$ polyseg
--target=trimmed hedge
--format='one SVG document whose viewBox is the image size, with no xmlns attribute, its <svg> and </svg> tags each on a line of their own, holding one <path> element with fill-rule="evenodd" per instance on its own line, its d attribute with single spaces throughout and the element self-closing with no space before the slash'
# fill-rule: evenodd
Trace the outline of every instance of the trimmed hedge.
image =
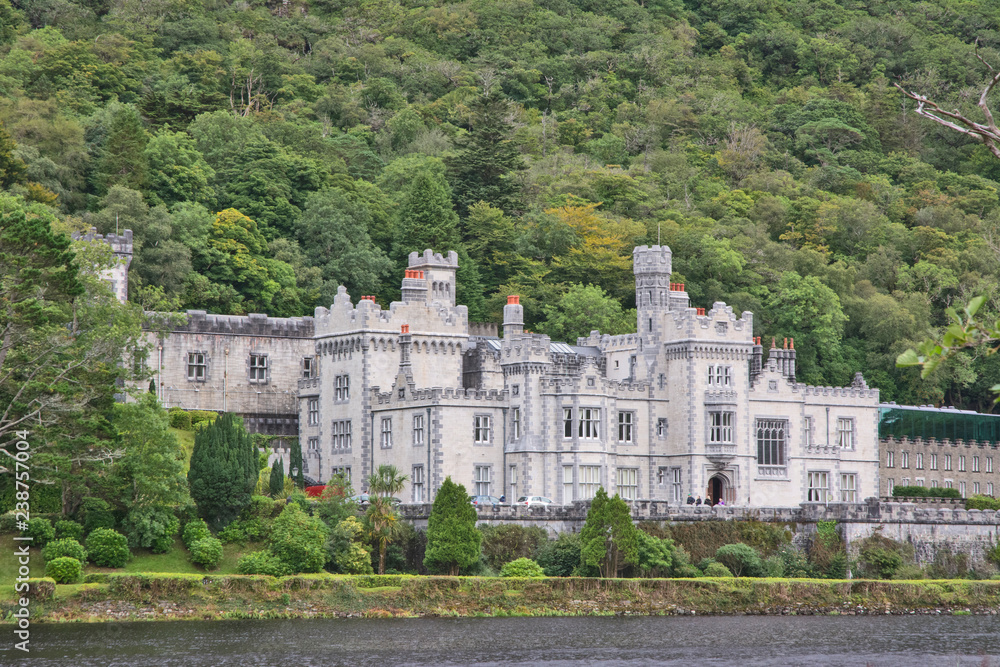
<svg viewBox="0 0 1000 667">
<path fill-rule="evenodd" d="M 74 558 L 82 563 L 86 563 L 88 554 L 84 547 L 76 539 L 70 538 L 65 538 L 49 542 L 42 550 L 42 555 L 45 560 L 49 561 L 65 557 Z"/>
<path fill-rule="evenodd" d="M 81 579 L 82 571 L 82 565 L 80 561 L 71 557 L 58 557 L 46 563 L 45 572 L 46 577 L 51 577 L 57 584 L 69 584 L 76 583 Z"/>
<path fill-rule="evenodd" d="M 84 535 L 84 526 L 76 521 L 68 520 L 60 520 L 55 523 L 56 538 L 61 539 L 70 538 L 79 541 L 83 539 Z"/>
<path fill-rule="evenodd" d="M 500 577 L 544 578 L 545 574 L 541 566 L 533 560 L 529 558 L 520 558 L 503 565 L 500 573 Z"/>
<path fill-rule="evenodd" d="M 931 498 L 935 497 L 944 498 L 961 498 L 961 494 L 958 489 L 953 488 L 937 487 L 930 488 L 922 486 L 909 485 L 901 486 L 895 486 L 893 490 L 893 497 L 927 497 Z"/>
<path fill-rule="evenodd" d="M 237 571 L 241 574 L 258 574 L 274 576 L 283 576 L 291 574 L 291 568 L 275 555 L 269 551 L 256 551 L 244 555 L 237 561 Z"/>
<path fill-rule="evenodd" d="M 56 533 L 51 521 L 48 519 L 36 517 L 30 519 L 27 523 L 27 528 L 22 533 L 23 536 L 33 538 L 31 546 L 42 548 L 50 541 L 54 540 Z"/>
<path fill-rule="evenodd" d="M 127 537 L 113 530 L 105 528 L 98 528 L 89 535 L 86 541 L 86 546 L 91 562 L 96 565 L 114 568 L 122 568 L 131 557 L 131 552 L 129 551 Z"/>
<path fill-rule="evenodd" d="M 1000 510 L 1000 501 L 989 496 L 981 495 L 977 495 L 971 497 L 966 500 L 966 509 L 989 510 Z"/>
<path fill-rule="evenodd" d="M 223 557 L 223 549 L 222 542 L 218 539 L 211 536 L 196 540 L 190 545 L 191 559 L 193 563 L 201 565 L 207 569 L 216 569 L 219 565 Z"/>
<path fill-rule="evenodd" d="M 191 549 L 193 543 L 200 540 L 213 537 L 206 522 L 202 519 L 197 519 L 187 523 L 184 528 L 182 535 L 182 540 L 187 548 Z"/>
</svg>

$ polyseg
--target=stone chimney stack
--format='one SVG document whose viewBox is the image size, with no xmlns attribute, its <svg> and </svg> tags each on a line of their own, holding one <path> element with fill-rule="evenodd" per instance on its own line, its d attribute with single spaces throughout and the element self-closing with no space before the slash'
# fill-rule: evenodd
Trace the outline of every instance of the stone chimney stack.
<svg viewBox="0 0 1000 667">
<path fill-rule="evenodd" d="M 401 291 L 402 301 L 405 303 L 426 303 L 427 299 L 427 282 L 424 276 L 424 270 L 406 269 L 404 273 L 404 278 L 402 282 Z"/>
<path fill-rule="evenodd" d="M 753 385 L 762 372 L 763 354 L 763 349 L 760 337 L 756 337 L 751 351 L 749 372 L 750 378 L 750 384 Z"/>
<path fill-rule="evenodd" d="M 399 340 L 400 354 L 400 365 L 399 372 L 406 377 L 408 382 L 412 382 L 412 369 L 410 356 L 412 340 L 408 324 L 402 324 Z"/>
<path fill-rule="evenodd" d="M 524 329 L 523 322 L 523 307 L 519 302 L 519 295 L 510 295 L 503 312 L 503 332 L 504 338 L 509 338 L 515 335 L 523 334 Z"/>
</svg>

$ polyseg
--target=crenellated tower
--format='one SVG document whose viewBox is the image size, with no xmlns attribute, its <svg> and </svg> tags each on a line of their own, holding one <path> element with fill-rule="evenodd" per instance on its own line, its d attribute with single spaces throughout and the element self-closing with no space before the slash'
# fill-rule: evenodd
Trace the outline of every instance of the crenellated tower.
<svg viewBox="0 0 1000 667">
<path fill-rule="evenodd" d="M 436 302 L 446 306 L 455 306 L 456 275 L 458 267 L 458 256 L 456 251 L 449 251 L 446 256 L 427 249 L 422 255 L 412 251 L 408 257 L 408 274 L 413 273 L 425 276 L 426 296 L 428 302 Z"/>
<path fill-rule="evenodd" d="M 671 309 L 672 291 L 671 275 L 672 271 L 672 253 L 668 246 L 638 246 L 633 251 L 637 314 L 637 333 L 645 338 L 659 338 L 660 333 L 661 314 Z"/>
</svg>

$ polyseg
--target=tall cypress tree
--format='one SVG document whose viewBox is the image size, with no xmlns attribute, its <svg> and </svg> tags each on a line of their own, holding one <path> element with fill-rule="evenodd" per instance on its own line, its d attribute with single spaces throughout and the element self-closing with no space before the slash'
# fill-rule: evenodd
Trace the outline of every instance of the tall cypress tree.
<svg viewBox="0 0 1000 667">
<path fill-rule="evenodd" d="M 482 535 L 476 527 L 477 515 L 464 486 L 453 482 L 448 476 L 436 495 L 428 521 L 427 540 L 424 564 L 430 570 L 446 571 L 449 575 L 457 576 L 461 568 L 468 568 L 479 560 Z"/>
<path fill-rule="evenodd" d="M 279 497 L 282 493 L 284 489 L 284 480 L 285 480 L 283 459 L 278 458 L 273 465 L 271 469 L 271 473 L 269 483 L 269 488 L 271 496 L 275 498 Z"/>
<path fill-rule="evenodd" d="M 188 478 L 191 495 L 197 506 L 200 516 L 216 530 L 220 530 L 233 521 L 250 502 L 258 477 L 257 452 L 240 418 L 228 412 L 196 434 Z"/>
</svg>

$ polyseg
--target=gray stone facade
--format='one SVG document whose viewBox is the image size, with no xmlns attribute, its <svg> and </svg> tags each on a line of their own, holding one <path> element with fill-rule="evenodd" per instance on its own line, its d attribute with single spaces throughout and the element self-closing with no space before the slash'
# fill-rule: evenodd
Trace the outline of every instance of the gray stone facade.
<svg viewBox="0 0 1000 667">
<path fill-rule="evenodd" d="M 320 481 L 345 472 L 362 491 L 368 474 L 380 464 L 391 463 L 411 478 L 401 499 L 414 503 L 428 502 L 447 476 L 465 485 L 471 494 L 547 496 L 562 506 L 591 499 L 599 486 L 630 499 L 681 505 L 689 495 L 721 500 L 730 507 L 796 507 L 803 503 L 858 503 L 879 493 L 878 390 L 868 388 L 859 373 L 849 388 L 813 387 L 796 382 L 794 341 L 772 342 L 766 355 L 762 339 L 753 337 L 753 315 L 717 302 L 708 309 L 692 307 L 684 285 L 671 282 L 672 254 L 666 245 L 634 249 L 638 332 L 614 337 L 596 331 L 570 345 L 524 331 L 522 307 L 514 296 L 505 307 L 501 338 L 495 329 L 469 322 L 466 307 L 455 303 L 457 254 L 410 253 L 399 301 L 384 309 L 370 296 L 353 301 L 342 286 L 330 308 L 317 308 L 313 318 L 269 318 L 265 315 L 223 316 L 189 310 L 183 323 L 162 336 L 151 332 L 158 397 L 168 407 L 239 412 L 254 432 L 300 436 L 307 475 Z"/>
<path fill-rule="evenodd" d="M 730 506 L 797 506 L 801 503 L 859 502 L 878 493 L 877 390 L 869 389 L 860 376 L 847 388 L 812 387 L 796 382 L 794 342 L 772 346 L 765 360 L 762 342 L 752 336 L 752 313 L 737 315 L 721 301 L 707 311 L 690 306 L 684 286 L 671 282 L 671 250 L 665 246 L 636 247 L 637 333 L 613 337 L 595 332 L 571 345 L 523 331 L 523 310 L 515 296 L 504 309 L 503 338 L 471 334 L 465 308 L 454 301 L 455 254 L 412 253 L 402 287 L 402 300 L 385 309 L 364 296 L 355 304 L 342 288 L 331 307 L 317 309 L 315 338 L 320 378 L 299 382 L 301 437 L 308 446 L 308 473 L 324 480 L 336 472 L 349 472 L 358 487 L 377 465 L 390 462 L 412 479 L 403 501 L 427 502 L 447 475 L 464 484 L 471 494 L 546 496 L 565 506 L 592 497 L 599 485 L 624 497 L 680 504 L 690 495 L 722 499 Z"/>
</svg>

